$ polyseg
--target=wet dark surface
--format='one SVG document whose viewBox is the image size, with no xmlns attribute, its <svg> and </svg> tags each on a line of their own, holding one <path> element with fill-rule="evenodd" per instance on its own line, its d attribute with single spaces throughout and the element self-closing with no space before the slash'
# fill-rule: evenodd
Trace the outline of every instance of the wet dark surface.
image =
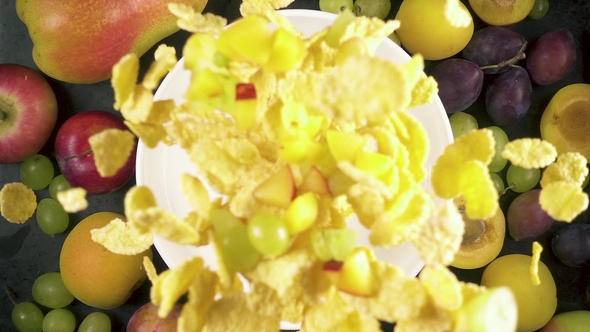
<svg viewBox="0 0 590 332">
<path fill-rule="evenodd" d="M 10 315 L 13 306 L 7 295 L 16 301 L 32 301 L 31 288 L 36 278 L 42 274 L 58 270 L 58 261 L 60 249 L 66 234 L 51 236 L 42 233 L 33 218 L 22 225 L 14 225 L 0 218 L 0 276 L 5 278 L 6 289 L 3 285 L 0 297 L 0 331 L 14 331 Z M 504 127 L 510 138 L 539 137 L 539 121 L 543 111 L 553 94 L 562 87 L 572 83 L 585 82 L 590 83 L 590 69 L 589 62 L 590 42 L 588 26 L 590 10 L 590 2 L 570 0 L 551 1 L 549 12 L 544 18 L 535 21 L 528 19 L 511 27 L 515 31 L 521 33 L 530 43 L 547 31 L 564 27 L 570 29 L 578 46 L 576 67 L 567 77 L 556 83 L 543 87 L 534 86 L 533 101 L 527 116 L 516 124 Z M 569 268 L 559 263 L 550 251 L 550 239 L 553 233 L 565 224 L 555 223 L 551 229 L 537 240 L 545 247 L 541 258 L 551 270 L 558 286 L 558 312 L 590 308 L 587 292 L 590 275 L 581 268 Z M 88 85 L 69 84 L 49 79 L 59 100 L 60 118 L 64 119 L 77 112 L 92 109 L 112 110 L 113 94 L 109 81 Z M 2 0 L 0 4 L 0 63 L 14 62 L 35 68 L 31 55 L 32 44 L 23 23 L 17 17 L 14 6 L 15 0 Z M 89 209 L 72 215 L 72 225 L 94 212 L 101 211 L 123 212 L 122 202 L 124 194 L 135 182 L 131 181 L 123 188 L 112 194 L 88 197 Z M 128 319 L 139 306 L 149 301 L 149 282 L 145 282 L 125 304 L 115 309 L 105 311 L 113 317 L 113 331 L 122 331 Z M 231 21 L 239 16 L 239 1 L 211 0 L 205 11 L 223 15 Z M 532 240 L 517 242 L 507 236 L 502 254 L 531 252 Z M 0 165 L 0 184 L 16 181 L 20 181 L 19 170 L 20 164 Z M 477 117 L 481 128 L 492 124 L 485 112 L 482 98 L 466 111 Z M 188 36 L 184 31 L 163 39 L 162 43 L 177 47 L 179 51 Z M 483 269 L 464 271 L 453 269 L 461 279 L 478 283 Z M 290 8 L 319 9 L 317 1 L 297 0 Z M 95 310 L 75 301 L 71 309 L 81 317 Z M 501 205 L 505 211 L 516 194 L 509 192 L 501 198 Z M 154 47 L 141 58 L 144 71 L 153 58 Z M 156 266 L 161 272 L 166 266 L 156 252 L 155 259 Z M 401 1 L 394 0 L 390 17 L 394 16 Z M 47 190 L 36 191 L 39 200 L 48 196 Z M 586 222 L 586 213 L 583 213 L 576 222 Z M 476 29 L 484 26 L 475 16 Z M 436 63 L 427 62 L 427 73 Z M 49 146 L 44 152 L 51 153 Z M 392 330 L 388 324 L 384 329 Z"/>
</svg>

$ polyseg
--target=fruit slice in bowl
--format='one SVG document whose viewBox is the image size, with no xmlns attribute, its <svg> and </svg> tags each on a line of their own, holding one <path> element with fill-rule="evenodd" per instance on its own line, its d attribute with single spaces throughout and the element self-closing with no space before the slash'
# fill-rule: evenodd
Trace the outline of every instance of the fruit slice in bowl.
<svg viewBox="0 0 590 332">
<path fill-rule="evenodd" d="M 169 146 L 162 144 L 150 150 L 140 141 L 137 154 L 136 173 L 137 184 L 147 186 L 153 191 L 159 206 L 172 212 L 180 217 L 184 217 L 192 210 L 180 187 L 182 174 L 187 173 L 197 177 L 207 186 L 205 179 L 195 172 L 194 166 L 186 152 L 177 145 Z M 425 168 L 430 172 L 431 167 L 447 145 L 452 142 L 452 133 L 444 108 L 437 96 L 433 102 L 411 110 L 412 113 L 424 127 L 430 141 L 430 150 Z M 195 256 L 202 257 L 206 265 L 213 269 L 217 266 L 215 252 L 211 246 L 198 247 L 181 245 L 158 236 L 154 236 L 154 245 L 167 265 L 172 268 Z M 401 267 L 409 276 L 416 276 L 422 267 L 423 263 L 418 252 L 410 242 L 390 248 L 373 248 L 376 258 Z M 155 94 L 154 99 L 173 99 L 179 104 L 184 101 L 183 97 L 191 81 L 191 72 L 184 69 L 184 59 L 181 59 L 164 80 Z M 337 15 L 311 10 L 280 10 L 281 14 L 288 18 L 295 28 L 307 35 L 328 27 L 335 21 Z M 392 41 L 385 38 L 376 50 L 376 56 L 399 64 L 410 61 L 410 56 Z M 370 246 L 368 232 L 355 217 L 349 221 L 349 227 L 359 230 L 358 246 Z M 282 321 L 281 329 L 297 329 L 300 325 Z M 213 199 L 220 196 L 208 187 Z M 428 190 L 431 184 L 427 179 L 424 183 Z"/>
</svg>

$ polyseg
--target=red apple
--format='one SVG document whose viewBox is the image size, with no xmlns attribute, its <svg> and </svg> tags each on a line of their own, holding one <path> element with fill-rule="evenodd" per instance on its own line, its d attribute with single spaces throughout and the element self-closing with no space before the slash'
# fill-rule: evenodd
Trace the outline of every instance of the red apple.
<svg viewBox="0 0 590 332">
<path fill-rule="evenodd" d="M 135 170 L 135 148 L 125 165 L 112 177 L 101 177 L 96 168 L 93 154 L 90 148 L 89 137 L 108 129 L 115 129 L 128 130 L 121 118 L 114 114 L 106 111 L 93 110 L 79 113 L 66 120 L 57 133 L 55 144 L 55 154 L 60 170 L 72 187 L 82 187 L 90 194 L 104 194 L 112 192 L 120 188 L 130 180 Z"/>
<path fill-rule="evenodd" d="M 128 322 L 126 332 L 142 332 L 146 331 L 153 332 L 175 332 L 177 329 L 177 322 L 181 309 L 181 305 L 176 305 L 166 318 L 161 318 L 157 315 L 158 307 L 150 302 L 148 302 L 136 310 Z"/>
<path fill-rule="evenodd" d="M 42 75 L 33 69 L 22 65 L 6 63 L 0 65 L 0 163 L 4 164 L 21 162 L 39 152 L 50 136 L 57 120 L 58 109 L 56 97 L 51 87 Z"/>
</svg>

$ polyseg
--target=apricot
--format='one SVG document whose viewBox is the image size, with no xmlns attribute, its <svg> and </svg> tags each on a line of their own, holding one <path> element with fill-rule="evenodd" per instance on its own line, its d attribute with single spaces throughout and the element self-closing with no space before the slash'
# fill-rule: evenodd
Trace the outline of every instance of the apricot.
<svg viewBox="0 0 590 332">
<path fill-rule="evenodd" d="M 590 324 L 590 311 L 586 310 L 573 310 L 575 311 L 563 312 L 553 316 L 551 319 L 539 332 L 582 332 L 587 331 Z"/>
<path fill-rule="evenodd" d="M 91 230 L 102 227 L 115 218 L 126 219 L 122 215 L 110 212 L 98 212 L 87 217 L 78 223 L 67 236 L 62 247 L 59 260 L 61 276 L 66 287 L 76 299 L 89 306 L 102 309 L 107 309 L 117 307 L 123 304 L 144 281 L 148 277 L 143 267 L 143 257 L 153 258 L 153 253 L 151 248 L 137 255 L 127 255 L 115 254 L 91 239 Z"/>
<path fill-rule="evenodd" d="M 576 83 L 565 86 L 556 92 L 543 112 L 540 123 L 540 128 L 541 138 L 553 144 L 559 154 L 567 152 L 577 152 L 583 155 L 586 159 L 590 160 L 590 85 L 585 83 Z"/>
<path fill-rule="evenodd" d="M 526 18 L 531 11 L 536 0 L 469 0 L 469 4 L 476 15 L 482 20 L 490 25 L 497 26 L 507 26 L 521 21 Z"/>
<path fill-rule="evenodd" d="M 456 254 L 453 262 L 450 266 L 463 269 L 474 269 L 482 267 L 488 264 L 498 256 L 503 246 L 506 229 L 505 217 L 503 211 L 499 208 L 493 217 L 483 220 L 478 219 L 474 220 L 466 216 L 464 202 L 463 200 L 459 200 L 455 202 L 458 204 L 459 210 L 462 213 L 465 224 L 465 231 L 460 249 Z"/>
</svg>

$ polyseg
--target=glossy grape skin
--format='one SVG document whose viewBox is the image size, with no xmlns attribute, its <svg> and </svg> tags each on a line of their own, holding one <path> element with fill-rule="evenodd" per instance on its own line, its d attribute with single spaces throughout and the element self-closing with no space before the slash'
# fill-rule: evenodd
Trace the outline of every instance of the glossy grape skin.
<svg viewBox="0 0 590 332">
<path fill-rule="evenodd" d="M 531 81 L 538 85 L 548 85 L 559 81 L 572 71 L 576 62 L 576 45 L 572 33 L 567 29 L 563 28 L 546 33 L 537 39 L 531 46 L 527 53 L 526 67 L 529 73 Z"/>
<path fill-rule="evenodd" d="M 448 114 L 452 114 L 466 109 L 474 103 L 480 95 L 483 85 L 484 74 L 477 64 L 470 61 L 456 58 L 442 60 L 432 71 L 431 76 L 437 81 L 439 90 L 438 94 L 445 109 Z"/>
<path fill-rule="evenodd" d="M 506 174 L 506 181 L 512 190 L 519 193 L 523 193 L 528 191 L 532 189 L 539 183 L 541 175 L 540 169 L 528 169 L 524 168 L 511 164 L 508 168 Z"/>
<path fill-rule="evenodd" d="M 53 235 L 63 233 L 69 225 L 69 216 L 58 201 L 52 198 L 44 198 L 38 204 L 36 212 L 36 219 L 39 226 L 43 232 L 49 235 Z"/>
<path fill-rule="evenodd" d="M 358 16 L 376 17 L 381 19 L 385 19 L 388 15 L 391 9 L 391 0 L 355 0 L 353 12 Z"/>
<path fill-rule="evenodd" d="M 511 68 L 508 64 L 516 64 L 521 58 L 517 57 L 523 50 L 523 46 L 526 42 L 525 38 L 521 35 L 505 27 L 493 26 L 489 26 L 476 31 L 467 45 L 462 52 L 462 57 L 467 60 L 473 62 L 479 66 L 489 66 L 500 65 L 496 68 L 481 68 L 485 74 L 494 74 L 504 72 Z M 513 57 L 515 61 L 510 61 Z"/>
<path fill-rule="evenodd" d="M 518 67 L 514 67 L 509 70 L 501 74 L 494 79 L 487 88 L 485 99 L 486 110 L 492 121 L 499 126 L 503 126 L 512 124 L 523 118 L 528 113 L 532 98 L 532 85 L 528 73 L 524 68 Z"/>
<path fill-rule="evenodd" d="M 70 189 L 72 185 L 70 185 L 62 174 L 55 176 L 51 181 L 49 185 L 49 193 L 51 198 L 56 199 L 57 199 L 57 192 L 63 190 Z"/>
<path fill-rule="evenodd" d="M 110 318 L 105 313 L 101 312 L 93 312 L 86 316 L 78 328 L 77 332 L 110 332 L 112 328 Z"/>
<path fill-rule="evenodd" d="M 537 20 L 545 16 L 547 13 L 550 7 L 549 0 L 536 0 L 531 11 L 528 15 L 529 18 Z"/>
<path fill-rule="evenodd" d="M 573 267 L 580 267 L 590 260 L 590 224 L 584 223 L 573 223 L 564 226 L 555 232 L 552 238 L 551 247 L 555 256 L 564 264 Z"/>
<path fill-rule="evenodd" d="M 539 202 L 540 189 L 534 189 L 518 195 L 510 204 L 506 216 L 506 220 L 509 234 L 517 241 L 533 239 L 538 237 L 547 231 L 553 225 L 554 221 L 546 212 L 541 209 Z"/>
<path fill-rule="evenodd" d="M 65 286 L 59 272 L 48 272 L 37 278 L 32 287 L 32 295 L 36 302 L 46 307 L 54 309 L 62 308 L 73 302 L 74 297 Z"/>
<path fill-rule="evenodd" d="M 500 176 L 496 173 L 491 173 L 490 175 L 493 182 L 499 194 L 502 194 L 505 188 L 505 186 L 504 182 Z"/>
<path fill-rule="evenodd" d="M 43 332 L 74 332 L 76 327 L 76 319 L 73 313 L 66 309 L 55 309 L 48 312 L 45 316 L 42 324 L 43 328 Z"/>
<path fill-rule="evenodd" d="M 289 233 L 283 221 L 279 218 L 273 215 L 267 214 L 259 214 L 249 219 L 247 227 L 248 237 L 253 246 L 262 254 L 268 256 L 276 256 L 285 252 L 289 245 Z"/>
<path fill-rule="evenodd" d="M 473 115 L 460 111 L 453 114 L 449 117 L 449 120 L 451 127 L 454 139 L 456 139 L 460 136 L 469 132 L 473 130 L 477 130 L 479 126 L 477 120 Z"/>
<path fill-rule="evenodd" d="M 507 135 L 504 130 L 497 126 L 489 126 L 488 129 L 492 131 L 495 143 L 495 153 L 491 161 L 488 165 L 488 169 L 492 172 L 498 172 L 504 169 L 507 163 L 507 159 L 501 156 L 501 153 L 509 139 Z"/>
<path fill-rule="evenodd" d="M 38 154 L 26 159 L 21 165 L 20 172 L 22 182 L 30 188 L 34 190 L 38 190 L 46 188 L 50 183 L 54 176 L 54 168 L 53 164 L 49 158 L 40 154 Z"/>
<path fill-rule="evenodd" d="M 353 9 L 353 0 L 320 0 L 319 3 L 319 7 L 321 11 L 329 12 L 337 14 L 347 9 L 352 11 Z"/>
<path fill-rule="evenodd" d="M 42 323 L 44 315 L 40 308 L 32 302 L 21 302 L 14 307 L 11 313 L 12 321 L 16 328 L 21 332 L 42 332 Z"/>
<path fill-rule="evenodd" d="M 227 267 L 232 271 L 239 272 L 244 272 L 254 267 L 260 259 L 261 257 L 260 253 L 253 247 L 249 240 L 246 225 L 240 224 L 228 230 L 221 236 L 220 245 L 221 254 Z"/>
</svg>

